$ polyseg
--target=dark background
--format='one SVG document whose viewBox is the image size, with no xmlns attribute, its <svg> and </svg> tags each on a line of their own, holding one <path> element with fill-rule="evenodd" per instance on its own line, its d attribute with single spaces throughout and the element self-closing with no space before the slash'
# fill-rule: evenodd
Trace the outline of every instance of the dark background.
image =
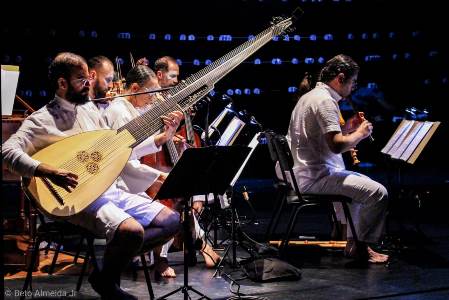
<svg viewBox="0 0 449 300">
<path fill-rule="evenodd" d="M 376 85 L 391 108 L 386 110 L 372 99 L 361 105 L 367 116 L 374 124 L 375 143 L 364 141 L 359 145 L 359 159 L 368 163 L 364 171 L 387 185 L 388 174 L 397 175 L 397 169 L 401 164 L 390 161 L 379 152 L 399 123 L 400 118 L 406 116 L 405 109 L 413 106 L 430 111 L 425 119 L 443 122 L 414 166 L 402 164 L 401 184 L 420 190 L 439 191 L 441 204 L 445 203 L 448 181 L 447 138 L 448 134 L 446 108 L 449 99 L 447 30 L 445 25 L 447 17 L 441 1 L 321 1 L 244 0 L 238 1 L 156 1 L 126 2 L 117 4 L 80 1 L 60 2 L 38 7 L 32 4 L 9 4 L 4 7 L 5 15 L 2 19 L 2 38 L 1 63 L 19 65 L 21 73 L 17 93 L 38 110 L 53 97 L 46 78 L 48 64 L 59 51 L 71 51 L 88 58 L 99 54 L 107 56 L 113 60 L 117 57 L 123 58 L 122 71 L 124 75 L 130 68 L 130 51 L 136 60 L 145 55 L 152 65 L 157 56 L 169 55 L 182 60 L 181 79 L 203 68 L 206 59 L 215 60 L 247 40 L 248 35 L 256 34 L 266 28 L 273 16 L 288 15 L 299 5 L 305 12 L 296 25 L 295 31 L 289 34 L 290 41 L 271 41 L 217 84 L 211 107 L 211 120 L 227 104 L 219 99 L 230 89 L 260 89 L 260 95 L 231 95 L 237 111 L 245 110 L 255 117 L 265 127 L 285 134 L 294 102 L 294 94 L 288 92 L 288 87 L 297 87 L 306 71 L 315 76 L 322 65 L 319 58 L 324 61 L 339 53 L 350 55 L 360 64 L 359 88 Z M 266 148 L 260 147 L 244 173 L 245 177 L 271 178 L 272 169 Z M 233 41 L 220 43 L 216 38 L 223 34 L 233 35 Z M 194 123 L 203 126 L 205 109 L 199 111 Z M 180 34 L 195 35 L 196 41 L 179 41 Z M 282 65 L 271 65 L 272 58 L 281 58 Z M 130 33 L 130 39 L 119 39 L 119 33 Z M 333 34 L 333 41 L 323 40 L 326 34 Z M 172 41 L 164 40 L 164 34 L 172 34 Z M 156 35 L 155 41 L 147 39 L 150 32 Z M 313 58 L 315 63 L 305 64 L 305 58 Z M 206 36 L 213 34 L 215 41 L 207 41 Z M 298 43 L 292 39 L 295 34 L 302 38 Z M 259 58 L 263 64 L 254 65 L 254 58 Z M 290 62 L 294 57 L 300 61 L 297 65 Z M 193 64 L 194 59 L 201 61 L 199 67 Z M 312 34 L 316 35 L 317 41 L 309 40 Z M 353 40 L 346 38 L 351 32 Z M 16 103 L 17 110 L 23 109 Z"/>
</svg>

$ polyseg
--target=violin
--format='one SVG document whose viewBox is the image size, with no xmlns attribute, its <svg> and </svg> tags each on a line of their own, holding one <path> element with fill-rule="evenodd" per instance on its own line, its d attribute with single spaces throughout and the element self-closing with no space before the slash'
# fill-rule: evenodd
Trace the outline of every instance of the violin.
<svg viewBox="0 0 449 300">
<path fill-rule="evenodd" d="M 193 129 L 189 113 L 185 112 L 185 124 L 177 132 L 174 138 L 178 140 L 177 144 L 172 140 L 163 145 L 162 150 L 156 153 L 145 156 L 141 158 L 141 163 L 142 163 L 166 173 L 170 172 L 179 159 L 182 154 L 187 148 L 196 147 L 201 147 L 201 137 Z M 151 198 L 154 198 L 165 180 L 165 176 L 161 176 L 148 188 L 146 192 Z M 175 199 L 164 199 L 159 201 L 168 207 L 175 209 L 178 201 Z"/>
</svg>

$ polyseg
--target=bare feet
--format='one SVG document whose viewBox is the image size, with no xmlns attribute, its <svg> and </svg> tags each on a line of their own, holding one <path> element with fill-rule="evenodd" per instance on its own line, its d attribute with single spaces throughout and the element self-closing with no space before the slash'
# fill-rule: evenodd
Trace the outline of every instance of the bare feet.
<svg viewBox="0 0 449 300">
<path fill-rule="evenodd" d="M 156 272 L 163 277 L 168 278 L 175 278 L 176 276 L 174 269 L 169 266 L 168 263 L 167 259 L 163 257 L 162 257 L 156 260 L 155 263 L 155 272 Z"/>
<path fill-rule="evenodd" d="M 368 262 L 373 263 L 385 263 L 388 261 L 389 257 L 388 255 L 382 254 L 374 251 L 371 247 L 367 246 L 368 257 Z"/>
<path fill-rule="evenodd" d="M 365 261 L 371 263 L 377 264 L 382 263 L 387 263 L 389 256 L 387 255 L 376 252 L 364 242 L 356 242 L 352 240 L 348 240 L 344 253 L 346 257 L 353 258 L 359 261 Z"/>
<path fill-rule="evenodd" d="M 204 258 L 205 264 L 207 268 L 213 268 L 220 262 L 221 258 L 213 249 L 212 247 L 205 242 L 202 244 L 204 245 L 203 247 L 200 251 Z"/>
</svg>

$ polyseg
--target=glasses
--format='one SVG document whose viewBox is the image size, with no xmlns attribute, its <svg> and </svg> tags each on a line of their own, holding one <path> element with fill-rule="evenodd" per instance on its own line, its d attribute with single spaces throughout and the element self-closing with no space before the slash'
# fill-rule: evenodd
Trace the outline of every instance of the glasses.
<svg viewBox="0 0 449 300">
<path fill-rule="evenodd" d="M 88 82 L 90 86 L 90 81 L 94 80 L 93 79 L 92 77 L 87 77 L 89 78 L 81 78 L 72 80 L 71 82 L 75 82 L 82 85 L 83 86 L 87 86 L 87 84 Z"/>
</svg>

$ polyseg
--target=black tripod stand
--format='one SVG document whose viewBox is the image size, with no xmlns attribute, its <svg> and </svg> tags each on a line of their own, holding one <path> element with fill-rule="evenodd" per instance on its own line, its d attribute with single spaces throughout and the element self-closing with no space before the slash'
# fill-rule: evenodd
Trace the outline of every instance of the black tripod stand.
<svg viewBox="0 0 449 300">
<path fill-rule="evenodd" d="M 189 290 L 201 296 L 201 299 L 211 299 L 206 296 L 188 284 L 188 267 L 189 255 L 194 255 L 193 247 L 186 247 L 192 244 L 192 235 L 190 231 L 189 221 L 187 217 L 191 213 L 189 199 L 194 195 L 198 195 L 212 193 L 223 194 L 241 165 L 246 156 L 251 150 L 247 147 L 236 146 L 228 147 L 212 146 L 203 148 L 190 148 L 185 150 L 181 158 L 170 173 L 161 188 L 155 199 L 177 198 L 181 197 L 184 198 L 183 220 L 184 246 L 184 282 L 183 286 L 158 298 L 159 299 L 164 299 L 180 291 L 184 294 L 184 299 L 186 300 L 190 298 L 188 294 Z"/>
</svg>

